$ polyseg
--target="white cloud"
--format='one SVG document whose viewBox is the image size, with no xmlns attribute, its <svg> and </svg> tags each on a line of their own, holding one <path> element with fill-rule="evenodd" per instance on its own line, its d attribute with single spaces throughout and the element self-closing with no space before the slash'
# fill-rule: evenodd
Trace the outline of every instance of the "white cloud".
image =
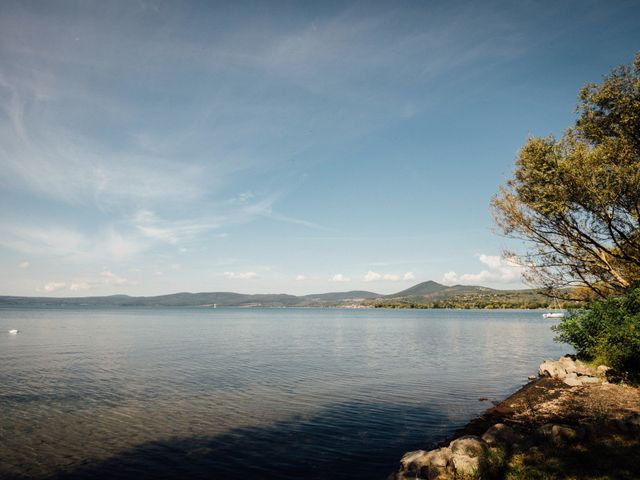
<svg viewBox="0 0 640 480">
<path fill-rule="evenodd" d="M 83 281 L 78 281 L 80 282 L 75 282 L 70 284 L 69 289 L 72 291 L 78 291 L 87 290 L 91 288 L 89 284 L 88 283 Z"/>
<path fill-rule="evenodd" d="M 492 269 L 500 269 L 503 264 L 503 259 L 499 256 L 494 256 L 483 254 L 478 255 L 480 261 Z"/>
<path fill-rule="evenodd" d="M 26 261 L 24 261 L 19 264 L 19 268 L 24 269 L 28 268 L 30 266 L 30 262 Z"/>
<path fill-rule="evenodd" d="M 106 270 L 101 273 L 101 277 L 103 278 L 103 282 L 108 285 L 123 285 L 128 283 L 127 279 L 119 276 L 108 270 Z"/>
<path fill-rule="evenodd" d="M 66 282 L 52 282 L 45 284 L 43 288 L 45 292 L 49 293 L 62 289 L 66 287 Z"/>
<path fill-rule="evenodd" d="M 308 278 L 304 275 L 297 275 L 295 278 L 296 281 L 303 281 L 307 279 Z"/>
<path fill-rule="evenodd" d="M 450 271 L 444 274 L 442 279 L 442 283 L 447 284 L 470 284 L 495 283 L 508 284 L 517 283 L 522 277 L 523 268 L 512 259 L 483 254 L 478 254 L 478 260 L 489 268 L 476 273 L 469 273 L 459 274 L 454 271 Z"/>
<path fill-rule="evenodd" d="M 380 280 L 396 282 L 402 280 L 412 280 L 415 278 L 412 272 L 406 272 L 405 275 L 392 273 L 382 274 L 372 271 L 368 271 L 364 277 L 364 281 L 368 282 Z"/>
<path fill-rule="evenodd" d="M 377 280 L 381 278 L 381 274 L 372 271 L 368 271 L 366 275 L 364 277 L 364 281 L 367 282 L 373 281 Z"/>
<path fill-rule="evenodd" d="M 338 273 L 329 279 L 330 282 L 348 282 L 352 280 L 348 277 L 347 277 L 340 273 Z"/>
<path fill-rule="evenodd" d="M 234 272 L 226 271 L 228 272 L 224 272 L 224 274 L 225 278 L 230 279 L 240 279 L 247 280 L 254 279 L 258 277 L 257 273 L 252 271 L 248 272 Z"/>
<path fill-rule="evenodd" d="M 442 278 L 442 283 L 447 284 L 454 284 L 458 282 L 458 274 L 454 271 L 449 271 L 444 274 Z"/>
</svg>

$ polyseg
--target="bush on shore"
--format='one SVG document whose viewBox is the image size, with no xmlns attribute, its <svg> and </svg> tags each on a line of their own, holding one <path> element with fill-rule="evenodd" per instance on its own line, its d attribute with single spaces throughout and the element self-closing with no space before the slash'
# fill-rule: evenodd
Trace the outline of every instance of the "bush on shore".
<svg viewBox="0 0 640 480">
<path fill-rule="evenodd" d="M 558 334 L 556 340 L 570 344 L 575 348 L 578 356 L 586 360 L 596 361 L 636 377 L 640 376 L 640 287 L 628 290 L 623 296 L 592 301 L 582 308 L 573 310 L 557 325 L 551 328 Z"/>
</svg>

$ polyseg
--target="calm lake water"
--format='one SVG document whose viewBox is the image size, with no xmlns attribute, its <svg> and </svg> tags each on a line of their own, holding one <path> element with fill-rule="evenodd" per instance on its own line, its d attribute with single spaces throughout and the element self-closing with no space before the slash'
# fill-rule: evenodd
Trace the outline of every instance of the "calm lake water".
<svg viewBox="0 0 640 480">
<path fill-rule="evenodd" d="M 553 342 L 552 321 L 543 319 L 539 311 L 369 310 L 311 309 L 154 309 L 0 309 L 0 478 L 249 478 L 384 479 L 396 466 L 404 451 L 430 447 L 491 405 L 478 397 L 501 400 L 523 384 L 545 357 L 558 357 L 570 349 Z M 18 328 L 21 334 L 8 335 L 10 328 Z"/>
</svg>

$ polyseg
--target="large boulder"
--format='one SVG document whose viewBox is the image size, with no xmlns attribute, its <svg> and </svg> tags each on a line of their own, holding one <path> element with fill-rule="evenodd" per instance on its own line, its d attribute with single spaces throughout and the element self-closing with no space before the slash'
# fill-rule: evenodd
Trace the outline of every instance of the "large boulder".
<svg viewBox="0 0 640 480">
<path fill-rule="evenodd" d="M 488 450 L 488 446 L 481 438 L 474 436 L 465 436 L 451 442 L 449 446 L 426 452 L 421 450 L 409 452 L 402 457 L 400 471 L 396 478 L 408 479 L 416 476 L 430 480 L 452 480 L 456 478 L 464 478 L 471 477 L 477 474 Z"/>
<path fill-rule="evenodd" d="M 603 382 L 600 378 L 592 376 L 584 375 L 579 377 L 580 380 L 583 385 L 590 384 L 597 384 Z"/>
<path fill-rule="evenodd" d="M 486 445 L 484 441 L 476 436 L 468 435 L 459 438 L 451 442 L 449 446 L 453 455 L 462 455 L 474 458 L 484 456 L 486 449 Z"/>
<path fill-rule="evenodd" d="M 480 469 L 480 457 L 472 457 L 465 455 L 454 455 L 452 460 L 453 468 L 455 472 L 455 478 L 468 478 L 477 475 Z"/>
<path fill-rule="evenodd" d="M 599 372 L 587 366 L 584 362 L 575 359 L 575 356 L 569 355 L 565 355 L 557 361 L 547 360 L 542 363 L 539 368 L 539 375 L 560 379 L 567 385 L 572 387 L 587 384 L 591 384 L 600 383 Z"/>
<path fill-rule="evenodd" d="M 625 422 L 628 427 L 632 429 L 639 430 L 640 430 L 640 413 L 633 413 L 625 419 Z"/>
<path fill-rule="evenodd" d="M 566 425 L 558 424 L 545 424 L 538 428 L 538 433 L 548 439 L 556 446 L 565 446 L 584 437 L 584 433 L 583 429 L 576 429 Z"/>
<path fill-rule="evenodd" d="M 546 376 L 554 378 L 563 379 L 566 377 L 567 373 L 566 369 L 564 365 L 557 361 L 546 360 L 540 365 L 539 370 L 539 376 Z"/>
<path fill-rule="evenodd" d="M 586 364 L 583 362 L 579 360 L 575 361 L 576 368 L 575 370 L 578 375 L 585 376 L 596 376 L 597 374 L 596 370 L 590 367 Z"/>
<path fill-rule="evenodd" d="M 497 423 L 488 429 L 482 436 L 482 440 L 490 446 L 499 445 L 509 445 L 517 442 L 521 440 L 521 436 L 512 428 L 502 423 Z"/>
<path fill-rule="evenodd" d="M 402 457 L 400 473 L 406 478 L 410 478 L 411 474 L 432 480 L 448 480 L 454 478 L 451 449 L 445 447 L 427 452 L 421 450 L 409 452 Z"/>
<path fill-rule="evenodd" d="M 572 387 L 582 385 L 582 381 L 580 380 L 578 376 L 575 372 L 572 372 L 568 374 L 563 378 L 563 382 L 567 385 Z"/>
</svg>

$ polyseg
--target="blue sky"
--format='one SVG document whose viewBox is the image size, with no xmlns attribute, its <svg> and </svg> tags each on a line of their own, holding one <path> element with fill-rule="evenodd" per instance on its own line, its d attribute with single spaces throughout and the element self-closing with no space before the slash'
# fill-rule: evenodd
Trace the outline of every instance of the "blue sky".
<svg viewBox="0 0 640 480">
<path fill-rule="evenodd" d="M 630 62 L 640 47 L 640 4 L 634 1 L 498 2 L 112 2 L 1 2 L 0 11 L 0 294 L 72 296 L 121 293 L 147 295 L 183 291 L 218 291 L 306 293 L 358 289 L 389 293 L 428 279 L 506 288 L 522 287 L 518 268 L 499 258 L 502 249 L 523 247 L 495 233 L 489 208 L 490 198 L 509 176 L 519 148 L 530 135 L 559 134 L 574 121 L 578 89 L 586 82 L 598 80 L 614 66 Z"/>
</svg>

